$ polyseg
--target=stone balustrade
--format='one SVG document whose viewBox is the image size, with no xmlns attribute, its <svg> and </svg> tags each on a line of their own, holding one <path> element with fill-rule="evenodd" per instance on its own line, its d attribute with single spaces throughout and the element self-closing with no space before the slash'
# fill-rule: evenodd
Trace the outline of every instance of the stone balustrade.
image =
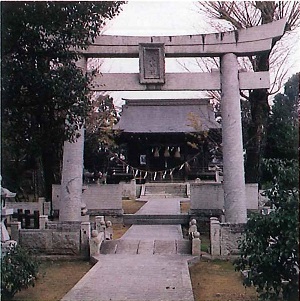
<svg viewBox="0 0 300 301">
<path fill-rule="evenodd" d="M 100 249 L 101 243 L 105 240 L 111 240 L 113 237 L 113 232 L 112 223 L 109 221 L 105 221 L 104 216 L 95 216 L 95 224 L 88 221 L 80 222 L 55 222 L 49 221 L 47 215 L 41 215 L 39 224 L 41 228 L 37 229 L 21 229 L 21 222 L 11 222 L 11 239 L 14 240 L 22 246 L 31 251 L 37 254 L 52 255 L 74 255 L 89 258 L 98 254 Z"/>
</svg>

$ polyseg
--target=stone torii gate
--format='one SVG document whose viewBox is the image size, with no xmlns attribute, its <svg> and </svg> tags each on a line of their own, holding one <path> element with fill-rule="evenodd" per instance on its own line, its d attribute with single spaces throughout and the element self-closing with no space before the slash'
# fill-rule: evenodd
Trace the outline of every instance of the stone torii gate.
<svg viewBox="0 0 300 301">
<path fill-rule="evenodd" d="M 283 34 L 286 21 L 283 19 L 275 22 L 251 28 L 219 33 L 177 36 L 151 36 L 147 37 L 113 36 L 99 36 L 93 44 L 85 51 L 81 51 L 82 59 L 78 62 L 81 68 L 86 71 L 88 58 L 139 58 L 140 73 L 114 74 L 100 74 L 95 77 L 91 87 L 95 91 L 149 91 L 153 90 L 168 91 L 178 91 L 221 90 L 222 137 L 223 143 L 223 161 L 225 218 L 226 222 L 235 223 L 245 223 L 247 219 L 243 154 L 240 97 L 240 90 L 269 88 L 269 72 L 245 72 L 239 71 L 237 57 L 251 56 L 269 51 L 276 40 L 280 39 Z M 80 221 L 80 213 L 82 186 L 83 149 L 84 140 L 83 136 L 75 143 L 66 142 L 64 148 L 63 170 L 61 190 L 60 221 Z M 165 58 L 178 58 L 181 57 L 220 57 L 220 70 L 207 73 L 165 73 Z M 73 174 L 68 173 L 69 165 L 77 166 Z"/>
</svg>

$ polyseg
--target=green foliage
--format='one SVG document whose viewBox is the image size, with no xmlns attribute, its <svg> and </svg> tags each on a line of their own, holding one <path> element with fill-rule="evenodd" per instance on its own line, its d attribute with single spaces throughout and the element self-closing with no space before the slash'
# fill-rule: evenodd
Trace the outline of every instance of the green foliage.
<svg viewBox="0 0 300 301">
<path fill-rule="evenodd" d="M 24 130 L 18 135 L 25 141 L 30 139 L 30 143 L 40 142 L 45 131 L 54 127 L 53 132 L 65 133 L 67 138 L 73 138 L 74 131 L 81 127 L 84 119 L 90 110 L 88 82 L 90 78 L 83 76 L 81 71 L 76 66 L 74 62 L 78 59 L 77 53 L 73 51 L 71 47 L 79 49 L 86 48 L 96 37 L 105 23 L 105 18 L 112 18 L 119 10 L 121 3 L 115 2 L 28 2 L 14 3 L 6 2 L 2 4 L 3 10 L 2 34 L 3 46 L 3 78 L 2 91 L 4 114 L 12 123 L 12 127 Z M 13 120 L 9 117 L 14 116 Z"/>
<path fill-rule="evenodd" d="M 98 171 L 105 172 L 109 153 L 106 151 L 109 149 L 114 152 L 116 147 L 115 140 L 118 134 L 112 127 L 119 121 L 119 117 L 113 102 L 113 98 L 108 95 L 100 95 L 91 101 L 93 108 L 89 114 L 85 126 L 86 132 L 85 136 L 84 163 L 85 169 L 92 171 Z"/>
<path fill-rule="evenodd" d="M 265 192 L 274 211 L 267 215 L 255 214 L 251 216 L 246 225 L 245 233 L 241 240 L 239 245 L 241 256 L 235 263 L 237 270 L 248 270 L 248 276 L 245 280 L 245 285 L 254 285 L 261 299 L 266 300 L 276 300 L 280 295 L 285 300 L 298 300 L 299 288 L 299 267 L 298 263 L 299 255 L 299 224 L 298 220 L 299 206 L 299 192 L 295 185 L 295 178 L 298 172 L 298 164 L 294 160 L 293 162 L 278 160 L 268 160 L 264 163 L 268 169 L 273 175 L 273 186 Z"/>
<path fill-rule="evenodd" d="M 285 85 L 284 94 L 276 94 L 269 119 L 267 143 L 265 157 L 262 162 L 263 178 L 265 189 L 265 194 L 269 200 L 269 204 L 274 210 L 268 215 L 253 214 L 247 222 L 244 235 L 240 242 L 241 258 L 235 263 L 238 270 L 248 270 L 248 275 L 245 279 L 245 285 L 254 285 L 262 300 L 276 300 L 280 296 L 285 300 L 298 300 L 299 270 L 298 260 L 299 256 L 299 193 L 298 189 L 299 181 L 298 136 L 299 127 L 298 114 L 299 73 L 291 77 Z"/>
<path fill-rule="evenodd" d="M 78 59 L 78 53 L 74 51 L 86 48 L 100 33 L 107 19 L 111 19 L 119 12 L 123 2 L 111 2 L 107 1 L 91 2 L 77 2 L 35 1 L 31 2 L 1 2 L 2 12 L 2 92 L 2 145 L 4 158 L 3 175 L 4 181 L 7 185 L 7 172 L 12 183 L 6 186 L 14 189 L 18 188 L 24 167 L 25 161 L 31 169 L 41 169 L 41 179 L 46 183 L 45 188 L 46 197 L 51 198 L 51 186 L 55 181 L 55 175 L 59 172 L 63 140 L 73 141 L 76 137 L 76 132 L 83 124 L 91 109 L 89 85 L 92 74 L 84 75 L 75 63 Z M 10 171 L 15 168 L 15 172 Z"/>
<path fill-rule="evenodd" d="M 265 157 L 270 158 L 293 159 L 298 158 L 298 142 L 299 130 L 298 109 L 299 101 L 298 97 L 299 93 L 299 79 L 300 73 L 299 73 L 292 76 L 285 85 L 284 94 L 279 93 L 275 97 L 268 123 L 268 132 L 266 149 L 265 153 Z"/>
<path fill-rule="evenodd" d="M 35 281 L 38 275 L 38 262 L 24 249 L 18 245 L 9 248 L 7 252 L 1 259 L 1 295 L 6 298 L 10 299 L 19 291 L 30 286 L 34 286 Z"/>
</svg>

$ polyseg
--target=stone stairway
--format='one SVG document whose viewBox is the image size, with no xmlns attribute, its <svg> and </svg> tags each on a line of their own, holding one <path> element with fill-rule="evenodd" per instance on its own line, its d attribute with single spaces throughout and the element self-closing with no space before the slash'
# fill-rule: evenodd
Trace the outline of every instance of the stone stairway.
<svg viewBox="0 0 300 301">
<path fill-rule="evenodd" d="M 180 214 L 180 202 L 184 197 L 172 197 L 167 198 L 163 197 L 159 197 L 153 194 L 152 196 L 148 197 L 140 198 L 148 201 L 139 211 L 134 214 L 123 214 L 123 220 L 124 224 L 129 225 L 177 225 L 188 224 L 189 220 L 188 214 Z"/>
<path fill-rule="evenodd" d="M 102 243 L 100 252 L 104 255 L 109 254 L 128 254 L 133 255 L 137 254 L 146 255 L 186 255 L 191 254 L 191 242 L 188 240 L 181 239 L 183 240 L 124 240 L 120 239 L 118 240 L 106 241 Z"/>
<path fill-rule="evenodd" d="M 126 225 L 171 225 L 184 224 L 188 224 L 189 220 L 189 218 L 188 214 L 173 214 L 165 215 L 159 214 L 161 215 L 149 214 L 127 214 L 123 216 L 123 223 Z"/>
<path fill-rule="evenodd" d="M 153 196 L 154 197 L 166 198 L 181 197 L 188 197 L 188 190 L 187 185 L 189 184 L 183 183 L 145 183 L 144 186 L 143 192 L 143 196 L 149 197 Z"/>
</svg>

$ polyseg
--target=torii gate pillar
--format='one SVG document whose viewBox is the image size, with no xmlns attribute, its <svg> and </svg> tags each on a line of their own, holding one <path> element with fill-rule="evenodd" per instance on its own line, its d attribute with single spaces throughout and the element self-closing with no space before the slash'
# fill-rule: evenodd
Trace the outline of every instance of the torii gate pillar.
<svg viewBox="0 0 300 301">
<path fill-rule="evenodd" d="M 224 191 L 225 218 L 226 222 L 235 223 L 246 223 L 247 219 L 246 199 L 243 154 L 242 132 L 241 115 L 238 70 L 238 64 L 236 55 L 232 53 L 222 55 L 221 60 L 221 102 L 222 124 L 223 162 L 224 181 L 223 185 Z"/>
<path fill-rule="evenodd" d="M 81 220 L 82 192 L 83 164 L 84 138 L 84 129 L 83 127 L 78 131 L 80 135 L 73 143 L 67 141 L 64 142 L 63 161 L 62 177 L 61 184 L 59 204 L 59 220 L 62 222 L 72 222 Z M 76 62 L 79 69 L 80 67 L 84 74 L 87 70 L 87 59 L 83 57 Z"/>
</svg>

